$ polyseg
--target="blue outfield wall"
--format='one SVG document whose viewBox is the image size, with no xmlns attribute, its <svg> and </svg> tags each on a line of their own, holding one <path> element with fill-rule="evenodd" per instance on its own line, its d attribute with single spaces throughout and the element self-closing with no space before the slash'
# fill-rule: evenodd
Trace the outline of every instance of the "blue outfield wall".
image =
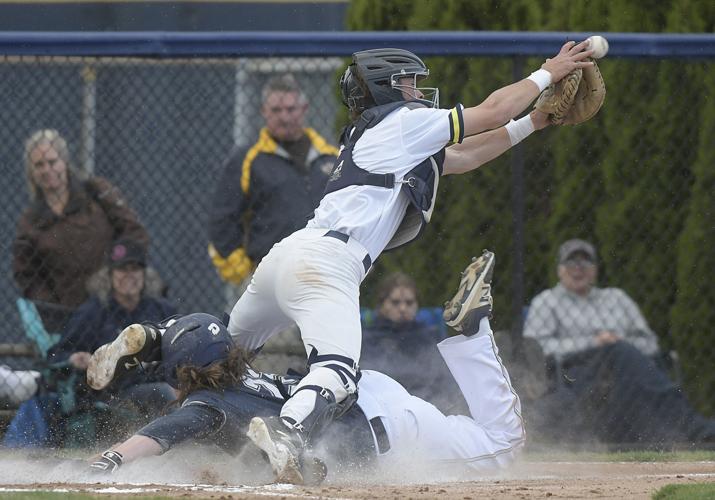
<svg viewBox="0 0 715 500">
<path fill-rule="evenodd" d="M 233 142 L 235 112 L 257 117 L 258 109 L 256 101 L 234 110 L 236 70 L 233 57 L 314 56 L 316 61 L 331 56 L 346 56 L 357 50 L 382 46 L 395 46 L 409 49 L 423 56 L 546 56 L 554 54 L 566 40 L 581 40 L 594 33 L 538 32 L 183 32 L 0 32 L 0 57 L 8 64 L 0 65 L 0 105 L 7 123 L 0 135 L 6 148 L 0 151 L 0 177 L 15 197 L 6 199 L 0 218 L 1 233 L 13 236 L 17 219 L 26 201 L 22 171 L 22 141 L 38 126 L 58 128 L 69 138 L 76 153 L 82 127 L 82 66 L 88 62 L 73 58 L 55 65 L 36 61 L 19 62 L 17 56 L 135 56 L 148 60 L 113 66 L 101 63 L 97 79 L 96 116 L 96 174 L 104 175 L 121 187 L 132 203 L 140 208 L 142 219 L 158 242 L 167 231 L 177 236 L 168 244 L 153 246 L 153 262 L 165 276 L 170 276 L 171 292 L 183 312 L 202 310 L 219 314 L 225 307 L 220 282 L 206 254 L 206 232 L 203 218 L 197 215 L 206 211 L 218 171 Z M 715 57 L 715 34 L 688 34 L 603 33 L 610 41 L 609 57 L 642 58 L 710 59 Z M 0 317 L 7 325 L 19 322 L 13 301 L 17 294 L 10 269 L 12 237 L 0 244 Z M 331 118 L 323 117 L 321 134 L 332 135 L 336 101 L 333 73 L 321 73 L 321 86 L 305 71 L 301 80 L 310 82 Z M 207 123 L 206 138 L 186 144 L 188 116 L 194 122 Z M 151 64 L 173 58 L 194 58 L 197 63 L 213 58 L 220 64 L 204 66 Z M 13 325 L 11 338 L 3 341 L 21 341 L 22 331 Z M 160 206 L 153 202 L 158 190 L 165 195 Z M 157 184 L 157 171 L 169 173 Z M 250 128 L 261 123 L 250 119 Z M 253 128 L 245 133 L 254 136 Z"/>
<path fill-rule="evenodd" d="M 278 56 L 344 56 L 358 50 L 388 46 L 396 46 L 413 51 L 422 56 L 458 55 L 489 56 L 532 56 L 553 54 L 555 49 L 568 40 L 581 40 L 596 33 L 580 32 L 479 32 L 467 31 L 445 32 L 295 32 L 192 32 L 0 32 L 0 54 L 15 55 L 187 57 Z M 614 33 L 600 33 L 606 36 L 610 45 L 609 57 L 658 58 L 715 58 L 715 34 Z"/>
</svg>

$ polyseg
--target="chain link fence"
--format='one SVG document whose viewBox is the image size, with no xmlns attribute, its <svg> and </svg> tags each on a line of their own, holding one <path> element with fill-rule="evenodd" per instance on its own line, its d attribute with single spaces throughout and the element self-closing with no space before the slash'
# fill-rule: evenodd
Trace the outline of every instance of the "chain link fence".
<svg viewBox="0 0 715 500">
<path fill-rule="evenodd" d="M 713 357 L 713 335 L 707 332 L 693 341 L 671 333 L 678 280 L 675 262 L 684 250 L 677 248 L 696 181 L 695 165 L 703 148 L 697 121 L 705 111 L 701 109 L 683 122 L 674 137 L 649 133 L 652 105 L 675 107 L 683 96 L 673 88 L 660 88 L 659 77 L 673 63 L 633 61 L 602 62 L 609 89 L 606 106 L 594 121 L 580 128 L 550 130 L 476 173 L 443 180 L 435 220 L 421 241 L 380 259 L 365 284 L 361 299 L 368 319 L 379 306 L 376 293 L 381 278 L 398 269 L 416 278 L 421 320 L 438 324 L 438 306 L 457 288 L 459 270 L 485 247 L 497 251 L 494 324 L 513 378 L 528 410 L 543 419 L 532 423 L 539 438 L 566 442 L 581 437 L 608 442 L 695 442 L 711 423 L 701 416 L 714 408 L 706 395 L 712 381 L 698 378 L 699 356 Z M 54 129 L 67 141 L 70 179 L 107 179 L 119 204 L 129 208 L 150 238 L 148 263 L 161 283 L 155 290 L 183 313 L 202 311 L 218 314 L 230 310 L 226 288 L 207 252 L 209 216 L 225 160 L 234 148 L 253 146 L 263 125 L 261 88 L 271 76 L 292 73 L 310 102 L 305 123 L 334 146 L 346 118 L 337 94 L 336 77 L 344 66 L 343 58 L 291 57 L 219 59 L 172 59 L 0 56 L 1 170 L 5 188 L 0 224 L 6 236 L 0 249 L 0 319 L 0 363 L 0 399 L 10 409 L 34 392 L 37 376 L 26 370 L 48 368 L 37 321 L 48 334 L 61 334 L 72 313 L 92 296 L 81 276 L 92 275 L 108 262 L 112 239 L 68 225 L 70 243 L 51 229 L 58 216 L 27 185 L 62 181 L 37 178 L 33 154 L 24 144 L 37 130 Z M 675 436 L 640 433 L 625 424 L 646 418 L 635 408 L 650 396 L 618 378 L 623 365 L 635 371 L 622 377 L 652 377 L 684 385 L 659 402 L 682 413 L 668 417 L 694 432 Z M 480 75 L 467 73 L 462 88 L 444 92 L 443 107 L 456 104 L 458 92 L 471 92 L 471 105 L 530 65 L 504 58 L 473 58 L 505 78 L 475 83 Z M 35 253 L 24 254 L 22 277 L 18 273 L 18 224 L 27 210 L 41 210 L 26 229 L 25 252 L 40 241 Z M 626 88 L 632 74 L 645 102 L 625 105 L 619 114 L 619 84 Z M 69 301 L 36 290 L 54 287 L 56 282 L 71 282 L 80 291 Z M 552 422 L 568 407 L 593 418 L 570 427 Z M 594 243 L 593 253 L 586 245 L 558 257 L 560 243 L 578 237 Z M 712 71 L 709 62 L 677 63 L 684 76 Z M 674 222 L 643 220 L 646 204 L 657 219 L 664 210 L 678 215 Z M 656 270 L 647 252 L 661 249 L 671 258 Z M 667 170 L 669 175 L 654 174 L 652 183 L 641 182 L 654 163 Z M 593 282 L 604 289 L 588 295 L 571 291 Z M 632 341 L 633 349 L 616 350 L 618 338 Z M 689 86 L 683 75 L 682 90 L 705 93 L 709 90 Z M 102 208 L 103 191 L 87 196 Z M 444 69 L 453 62 L 447 57 L 436 65 Z M 280 197 L 267 197 L 261 202 L 283 203 Z M 439 72 L 432 82 L 441 86 Z M 31 353 L 18 344 L 34 346 Z"/>
</svg>

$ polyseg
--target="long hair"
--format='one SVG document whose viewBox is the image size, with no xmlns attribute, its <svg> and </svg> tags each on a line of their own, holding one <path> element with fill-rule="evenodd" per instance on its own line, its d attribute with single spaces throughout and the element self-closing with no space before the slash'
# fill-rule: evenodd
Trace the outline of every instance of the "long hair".
<svg viewBox="0 0 715 500">
<path fill-rule="evenodd" d="M 190 365 L 181 366 L 177 368 L 178 393 L 176 403 L 180 405 L 191 393 L 203 389 L 219 391 L 238 386 L 248 369 L 249 353 L 241 347 L 235 346 L 228 354 L 227 358 L 204 367 L 198 367 Z"/>
<path fill-rule="evenodd" d="M 33 165 L 30 156 L 35 149 L 42 144 L 49 144 L 57 153 L 59 157 L 67 166 L 68 178 L 68 183 L 73 177 L 79 180 L 84 180 L 87 176 L 78 170 L 72 163 L 66 139 L 56 129 L 42 129 L 33 133 L 26 141 L 24 147 L 25 171 L 28 190 L 31 200 L 35 200 L 43 195 L 36 185 L 32 173 Z"/>
<path fill-rule="evenodd" d="M 102 305 L 106 307 L 112 294 L 112 288 L 111 271 L 107 265 L 105 265 L 87 279 L 86 289 L 89 294 L 97 297 Z M 142 291 L 142 297 L 148 297 L 157 298 L 166 297 L 168 292 L 167 285 L 155 268 L 149 266 L 145 268 L 144 277 L 144 287 Z"/>
<path fill-rule="evenodd" d="M 378 285 L 376 293 L 377 299 L 377 307 L 380 308 L 390 295 L 395 288 L 403 287 L 412 291 L 417 299 L 418 295 L 418 289 L 415 280 L 406 274 L 401 272 L 394 272 L 382 279 Z"/>
</svg>

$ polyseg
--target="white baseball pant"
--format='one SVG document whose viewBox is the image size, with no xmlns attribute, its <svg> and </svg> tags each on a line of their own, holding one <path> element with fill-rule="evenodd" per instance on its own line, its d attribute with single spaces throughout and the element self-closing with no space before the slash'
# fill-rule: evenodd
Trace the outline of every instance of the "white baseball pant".
<svg viewBox="0 0 715 500">
<path fill-rule="evenodd" d="M 390 442 L 390 449 L 380 457 L 389 463 L 403 460 L 413 462 L 418 460 L 445 465 L 462 464 L 472 469 L 482 471 L 502 468 L 512 463 L 525 442 L 525 432 L 519 398 L 513 389 L 507 372 L 500 360 L 488 320 L 481 319 L 479 334 L 471 337 L 460 335 L 443 340 L 438 347 L 467 402 L 471 416 L 446 416 L 430 403 L 411 395 L 397 382 L 381 373 L 365 370 L 359 384 L 359 404 L 368 419 L 380 416 Z"/>
<path fill-rule="evenodd" d="M 362 337 L 359 304 L 359 287 L 366 274 L 363 261 L 367 251 L 352 238 L 345 242 L 325 235 L 328 229 L 305 228 L 294 233 L 275 245 L 258 266 L 251 282 L 232 310 L 228 328 L 235 341 L 244 348 L 251 350 L 259 348 L 273 335 L 296 323 L 299 327 L 307 356 L 314 347 L 320 355 L 340 355 L 359 362 Z M 310 373 L 302 380 L 297 389 L 303 386 L 320 386 L 331 390 L 338 403 L 356 390 L 353 380 L 344 381 L 336 371 L 324 366 L 334 362 L 312 364 Z M 281 415 L 300 423 L 313 410 L 317 392 L 304 390 L 299 392 L 284 405 Z M 354 368 L 345 366 L 348 372 Z"/>
</svg>

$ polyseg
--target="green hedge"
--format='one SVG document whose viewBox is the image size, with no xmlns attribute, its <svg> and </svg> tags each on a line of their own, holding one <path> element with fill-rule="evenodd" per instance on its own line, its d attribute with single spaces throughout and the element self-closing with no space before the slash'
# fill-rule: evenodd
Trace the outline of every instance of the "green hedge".
<svg viewBox="0 0 715 500">
<path fill-rule="evenodd" d="M 678 285 L 675 303 L 670 311 L 675 346 L 683 362 L 686 389 L 691 398 L 699 402 L 700 408 L 711 415 L 715 414 L 715 373 L 714 366 L 715 337 L 713 330 L 715 323 L 715 284 L 713 277 L 715 266 L 715 150 L 713 143 L 715 131 L 715 75 L 712 70 L 703 71 L 693 76 L 704 82 L 704 94 L 711 97 L 704 100 L 701 111 L 702 119 L 697 137 L 698 141 L 697 156 L 692 166 L 693 184 L 683 228 L 677 241 L 676 254 L 677 260 L 670 264 L 667 273 L 676 272 Z"/>
<path fill-rule="evenodd" d="M 715 200 L 715 92 L 714 61 L 621 60 L 605 58 L 600 65 L 609 89 L 605 106 L 596 118 L 578 127 L 551 128 L 524 142 L 526 225 L 526 298 L 555 283 L 554 253 L 562 240 L 576 236 L 592 240 L 601 251 L 601 283 L 624 288 L 640 305 L 665 349 L 677 348 L 686 378 L 686 389 L 701 410 L 713 415 L 715 387 L 715 332 L 715 285 L 712 278 L 715 267 Z M 583 3 L 566 0 L 455 0 L 450 2 L 353 0 L 348 13 L 348 27 L 357 30 L 493 30 L 616 32 L 712 32 L 715 24 L 715 2 L 675 1 L 592 0 Z M 443 180 L 433 222 L 419 243 L 382 257 L 364 289 L 367 305 L 377 279 L 389 270 L 404 269 L 417 277 L 424 305 L 438 304 L 452 293 L 457 283 L 457 272 L 484 247 L 497 252 L 498 265 L 495 280 L 496 327 L 509 327 L 511 306 L 512 233 L 510 153 L 476 172 Z M 430 83 L 440 87 L 442 107 L 479 104 L 494 89 L 513 81 L 513 61 L 508 58 L 448 57 L 427 59 L 432 74 Z M 525 59 L 524 76 L 540 66 L 541 59 Z"/>
</svg>

